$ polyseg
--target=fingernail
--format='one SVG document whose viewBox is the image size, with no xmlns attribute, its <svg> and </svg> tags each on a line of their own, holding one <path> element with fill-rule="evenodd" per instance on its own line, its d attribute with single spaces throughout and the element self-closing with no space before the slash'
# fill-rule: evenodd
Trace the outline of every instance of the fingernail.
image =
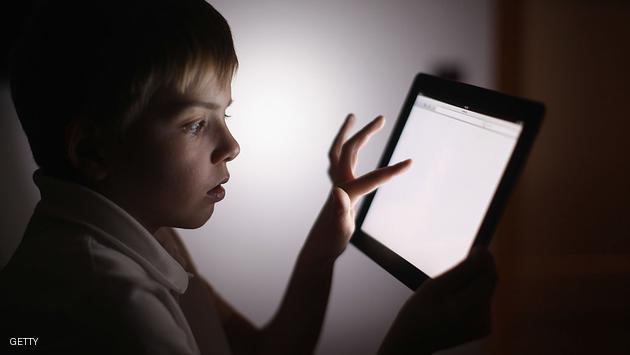
<svg viewBox="0 0 630 355">
<path fill-rule="evenodd" d="M 407 159 L 405 160 L 400 162 L 396 165 L 403 166 L 405 167 L 403 168 L 409 168 L 412 164 L 412 159 Z"/>
</svg>

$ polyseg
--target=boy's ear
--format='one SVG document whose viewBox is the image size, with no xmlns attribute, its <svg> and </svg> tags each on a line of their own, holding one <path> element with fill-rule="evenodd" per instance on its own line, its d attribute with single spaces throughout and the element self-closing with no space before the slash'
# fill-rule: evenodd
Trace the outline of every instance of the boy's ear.
<svg viewBox="0 0 630 355">
<path fill-rule="evenodd" d="M 100 141 L 97 137 L 96 130 L 93 123 L 80 119 L 75 119 L 67 125 L 66 134 L 66 152 L 73 169 L 85 180 L 95 183 L 101 181 L 107 177 L 107 171 L 104 159 L 103 148 Z"/>
</svg>

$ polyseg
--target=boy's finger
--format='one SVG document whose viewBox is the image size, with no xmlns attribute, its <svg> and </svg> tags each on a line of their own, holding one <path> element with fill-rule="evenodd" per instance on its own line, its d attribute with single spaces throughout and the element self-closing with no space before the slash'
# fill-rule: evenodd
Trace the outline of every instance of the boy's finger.
<svg viewBox="0 0 630 355">
<path fill-rule="evenodd" d="M 358 178 L 344 188 L 352 199 L 354 199 L 371 192 L 393 177 L 407 170 L 411 165 L 411 159 L 407 159 L 394 165 L 377 169 Z"/>
<path fill-rule="evenodd" d="M 349 131 L 353 124 L 355 120 L 355 115 L 351 113 L 347 115 L 345 120 L 333 141 L 333 143 L 329 151 L 329 157 L 332 162 L 336 163 L 339 159 L 340 153 L 348 131 Z"/>
<path fill-rule="evenodd" d="M 490 270 L 488 270 L 473 278 L 464 288 L 457 290 L 457 296 L 458 302 L 465 306 L 473 307 L 474 308 L 490 302 L 495 289 L 497 280 L 496 273 Z"/>
<path fill-rule="evenodd" d="M 383 127 L 385 120 L 383 116 L 378 116 L 359 131 L 343 144 L 340 155 L 340 160 L 341 164 L 352 172 L 356 164 L 358 153 L 362 146 L 369 141 L 370 137 Z"/>
<path fill-rule="evenodd" d="M 368 141 L 370 137 L 384 126 L 385 120 L 384 116 L 379 115 L 369 123 L 360 130 L 353 135 L 346 143 L 348 145 L 358 150 Z"/>
<path fill-rule="evenodd" d="M 494 264 L 494 259 L 489 251 L 483 247 L 472 251 L 469 256 L 457 265 L 442 275 L 434 279 L 435 286 L 442 288 L 444 292 L 448 292 L 452 290 L 463 288 L 474 282 L 476 278 L 481 277 L 490 276 L 496 278 L 496 268 Z"/>
</svg>

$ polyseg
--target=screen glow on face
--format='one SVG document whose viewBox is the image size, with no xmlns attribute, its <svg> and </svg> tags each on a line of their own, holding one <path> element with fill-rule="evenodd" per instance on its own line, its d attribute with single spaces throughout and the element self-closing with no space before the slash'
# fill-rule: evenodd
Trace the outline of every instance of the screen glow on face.
<svg viewBox="0 0 630 355">
<path fill-rule="evenodd" d="M 379 189 L 373 200 L 362 225 L 364 231 L 432 278 L 443 273 L 465 258 L 472 245 L 510 158 L 522 129 L 522 125 L 480 114 L 419 95 L 414 104 L 390 161 L 395 162 L 409 158 L 413 158 L 413 165 L 407 172 Z"/>
</svg>

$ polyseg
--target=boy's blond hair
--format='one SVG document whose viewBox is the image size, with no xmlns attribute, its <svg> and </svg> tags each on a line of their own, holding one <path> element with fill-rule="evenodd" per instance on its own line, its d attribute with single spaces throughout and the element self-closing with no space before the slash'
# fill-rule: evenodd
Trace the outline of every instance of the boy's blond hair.
<svg viewBox="0 0 630 355">
<path fill-rule="evenodd" d="M 162 92 L 184 94 L 214 77 L 224 86 L 230 82 L 238 64 L 229 27 L 225 19 L 210 5 L 202 0 L 113 0 L 101 1 L 66 0 L 42 2 L 25 28 L 22 38 L 14 51 L 10 69 L 11 92 L 17 113 L 28 139 L 36 163 L 50 174 L 62 177 L 72 176 L 73 172 L 66 153 L 67 128 L 73 120 L 82 120 L 116 134 L 123 140 L 126 127 L 145 113 L 155 97 Z"/>
</svg>

